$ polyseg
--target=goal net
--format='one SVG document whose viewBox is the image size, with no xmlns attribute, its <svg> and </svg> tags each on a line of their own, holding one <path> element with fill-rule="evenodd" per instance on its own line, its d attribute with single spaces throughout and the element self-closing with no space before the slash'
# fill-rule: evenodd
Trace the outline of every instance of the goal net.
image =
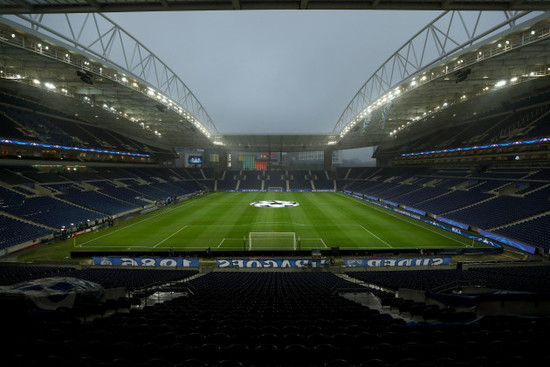
<svg viewBox="0 0 550 367">
<path fill-rule="evenodd" d="M 289 249 L 296 250 L 296 236 L 295 232 L 249 232 L 249 250 L 276 249 Z"/>
<path fill-rule="evenodd" d="M 269 192 L 283 192 L 282 187 L 273 187 L 269 186 L 267 190 Z"/>
</svg>

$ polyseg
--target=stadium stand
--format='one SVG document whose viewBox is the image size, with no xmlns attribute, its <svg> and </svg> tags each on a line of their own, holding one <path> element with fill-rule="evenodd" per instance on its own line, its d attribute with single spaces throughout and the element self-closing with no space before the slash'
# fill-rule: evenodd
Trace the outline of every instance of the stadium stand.
<svg viewBox="0 0 550 367">
<path fill-rule="evenodd" d="M 239 186 L 239 190 L 260 190 L 262 187 L 262 180 L 259 179 L 259 172 L 255 171 L 245 171 L 240 175 Z"/>
<path fill-rule="evenodd" d="M 305 177 L 316 178 L 313 182 L 316 189 L 323 189 L 333 186 L 324 171 L 289 171 L 288 175 L 280 171 L 269 171 L 262 176 L 260 171 L 248 171 L 242 176 L 239 171 L 226 171 L 218 176 L 212 170 L 179 168 L 137 167 L 118 168 L 90 167 L 80 171 L 60 170 L 46 171 L 24 166 L 10 166 L 0 169 L 0 187 L 2 194 L 3 212 L 37 223 L 57 228 L 84 221 L 114 215 L 204 190 L 266 190 L 270 187 L 281 187 L 284 192 L 287 188 L 287 176 L 290 190 L 312 190 L 311 182 Z M 550 170 L 537 168 L 497 169 L 449 169 L 388 167 L 384 168 L 360 168 L 340 169 L 337 174 L 343 174 L 336 180 L 339 190 L 347 190 L 441 216 L 485 230 L 495 230 L 512 238 L 545 249 L 549 248 L 547 242 L 530 233 L 536 225 L 543 229 L 550 207 Z M 52 213 L 51 209 L 45 207 L 64 208 L 57 219 L 46 213 Z M 302 176 L 303 180 L 298 182 L 297 178 Z"/>
<path fill-rule="evenodd" d="M 548 226 L 548 222 L 550 219 L 550 214 L 545 214 L 545 215 L 534 219 L 530 219 L 498 229 L 495 232 L 504 236 L 510 238 L 539 246 L 547 251 L 550 250 L 550 226 Z"/>
<path fill-rule="evenodd" d="M 312 190 L 312 186 L 311 181 L 312 176 L 309 171 L 303 170 L 293 170 L 288 172 L 290 177 L 289 184 L 289 188 L 292 190 Z"/>
<path fill-rule="evenodd" d="M 550 118 L 549 111 L 550 106 L 547 101 L 547 92 L 544 91 L 511 101 L 507 105 L 463 121 L 444 124 L 427 119 L 421 124 L 407 129 L 407 133 L 410 137 L 405 145 L 401 139 L 394 144 L 386 144 L 375 152 L 375 157 L 380 158 L 399 155 L 405 152 L 419 152 L 487 144 L 509 142 L 519 140 L 545 137 L 549 134 L 546 121 Z M 427 131 L 437 131 L 437 134 L 426 135 Z"/>
<path fill-rule="evenodd" d="M 107 215 L 112 215 L 132 210 L 137 208 L 137 206 L 107 196 L 95 191 L 84 191 L 70 184 L 57 184 L 48 186 L 50 188 L 63 193 L 55 196 L 57 197 L 83 207 L 89 208 Z"/>
<path fill-rule="evenodd" d="M 111 269 L 82 269 L 16 266 L 0 266 L 0 280 L 2 284 L 53 276 L 70 276 L 94 281 L 105 288 L 124 287 L 133 291 L 133 296 L 94 302 L 84 298 L 72 308 L 39 313 L 30 305 L 2 315 L 4 331 L 13 336 L 4 341 L 6 363 L 30 364 L 39 362 L 59 366 L 71 364 L 117 366 L 124 365 L 157 366 L 387 366 L 512 365 L 519 362 L 548 363 L 549 356 L 544 347 L 545 337 L 550 320 L 542 316 L 482 316 L 453 307 L 440 307 L 393 296 L 391 292 L 378 292 L 376 297 L 360 282 L 350 281 L 329 272 L 212 272 L 200 275 L 196 271 Z M 414 285 L 424 288 L 427 280 L 431 286 L 456 278 L 456 271 L 406 271 L 407 276 L 394 277 L 391 272 L 351 272 L 354 277 L 368 276 L 368 282 L 400 287 Z M 518 279 L 532 278 L 535 274 L 548 277 L 548 266 L 528 268 L 477 268 L 461 272 L 469 280 L 506 278 L 516 284 Z M 140 303 L 154 284 L 155 291 L 188 291 L 163 302 Z M 371 297 L 382 300 L 378 306 L 368 306 L 357 300 Z M 12 299 L 8 306 L 22 305 Z M 405 321 L 411 317 L 424 321 Z M 418 279 L 412 285 L 409 279 Z"/>
<path fill-rule="evenodd" d="M 267 173 L 265 183 L 264 181 L 264 186 L 267 190 L 270 187 L 278 187 L 282 188 L 283 191 L 287 191 L 288 187 L 287 182 L 288 184 L 288 178 L 291 176 L 286 173 L 279 171 L 272 171 Z"/>
<path fill-rule="evenodd" d="M 315 170 L 311 170 L 311 176 L 314 178 L 313 183 L 316 190 L 334 190 L 334 181 L 331 177 L 331 176 L 327 171 Z"/>
<path fill-rule="evenodd" d="M 2 215 L 0 215 L 0 249 L 5 249 L 15 245 L 29 241 L 32 241 L 47 235 L 51 233 L 51 229 L 49 229 L 35 225 Z"/>
<path fill-rule="evenodd" d="M 134 204 L 135 205 L 141 206 L 149 204 L 149 202 L 142 199 L 138 193 L 134 191 L 129 189 L 125 186 L 119 186 L 109 181 L 94 181 L 89 183 L 100 189 L 102 193 L 115 198 L 119 200 Z"/>
<path fill-rule="evenodd" d="M 73 116 L 69 116 L 41 105 L 35 102 L 2 93 L 0 93 L 0 118 L 2 122 L 2 127 L 0 131 L 0 137 L 32 142 L 55 144 L 71 147 L 88 148 L 99 148 L 127 152 L 153 153 L 159 157 L 173 157 L 173 153 L 169 151 L 164 151 L 125 137 L 115 132 L 87 124 Z"/>
<path fill-rule="evenodd" d="M 412 273 L 408 271 L 386 271 L 383 276 L 374 272 L 346 272 L 349 276 L 359 279 L 364 282 L 375 284 L 397 291 L 401 288 L 405 288 L 426 291 L 432 291 L 446 287 L 454 290 L 459 286 L 481 287 L 485 288 L 512 291 L 523 291 L 539 293 L 546 293 L 550 288 L 550 266 L 541 266 L 515 267 L 510 266 L 504 267 L 470 268 L 466 270 L 419 270 Z M 537 274 L 536 278 L 531 276 Z"/>
<path fill-rule="evenodd" d="M 429 111 L 429 104 L 417 107 L 417 117 L 427 108 L 426 118 L 416 117 L 388 135 L 382 118 L 367 131 L 368 119 L 363 120 L 364 136 L 358 125 L 327 144 L 326 152 L 367 141 L 371 132 L 383 134 L 375 153 L 378 167 L 336 167 L 331 171 L 322 170 L 329 162 L 295 165 L 280 152 L 245 163 L 235 154 L 231 165 L 230 139 L 221 136 L 209 142 L 191 125 L 201 126 L 189 110 L 181 126 L 169 126 L 175 111 L 166 111 L 161 103 L 147 118 L 167 112 L 161 128 L 201 139 L 204 150 L 205 163 L 188 167 L 173 147 L 154 146 L 147 138 L 146 124 L 142 122 L 135 139 L 113 130 L 106 117 L 101 128 L 79 113 L 68 114 L 41 103 L 40 91 L 26 92 L 31 78 L 13 82 L 3 73 L 0 97 L 0 138 L 19 140 L 2 145 L 0 176 L 0 269 L 0 317 L 4 333 L 2 362 L 8 366 L 56 366 L 256 367 L 487 366 L 548 365 L 550 357 L 547 346 L 550 323 L 550 195 L 549 145 L 546 141 L 505 148 L 500 144 L 550 136 L 550 96 L 545 67 L 521 78 L 519 93 L 513 86 L 475 96 L 468 92 L 468 102 L 452 102 L 448 109 Z M 294 232 L 281 232 L 293 241 L 286 251 L 259 246 L 258 254 L 294 257 L 303 253 L 317 261 L 321 249 L 302 250 L 308 241 L 323 248 L 323 255 L 348 251 L 365 262 L 373 256 L 423 256 L 458 254 L 451 265 L 419 269 L 355 268 L 341 257 L 338 261 L 347 265 L 285 269 L 216 269 L 210 248 L 200 247 L 200 267 L 182 270 L 104 265 L 110 261 L 97 243 L 77 250 L 76 239 L 62 259 L 53 242 L 148 212 L 207 191 L 284 191 L 335 190 L 366 200 L 357 211 L 346 213 L 342 237 L 352 238 L 348 221 L 365 206 L 386 205 L 397 212 L 439 226 L 448 222 L 454 232 L 467 236 L 460 248 L 430 249 L 392 247 L 368 228 L 371 223 L 355 225 L 360 241 L 368 234 L 388 245 L 376 250 L 345 250 L 328 246 L 321 237 L 305 238 Z M 146 250 L 147 256 L 189 256 L 185 243 L 174 254 L 175 235 L 196 221 L 219 226 L 224 237 L 213 245 L 255 256 L 251 234 L 237 238 L 217 218 L 195 219 L 207 205 L 193 211 L 182 205 L 173 222 L 183 221 L 179 214 L 187 210 L 196 217 L 161 229 L 162 209 L 150 229 L 164 236 Z M 136 95 L 127 101 L 145 101 L 145 86 L 121 87 L 120 81 L 95 70 L 97 100 L 85 109 L 100 108 L 101 84 Z M 484 231 L 503 236 L 498 243 L 517 241 L 537 247 L 535 253 L 504 252 L 494 247 L 474 248 Z M 12 261 L 38 247 L 56 252 L 50 259 L 26 263 Z M 290 213 L 284 223 L 266 216 L 248 220 L 258 228 L 282 228 L 296 219 Z M 547 20 L 532 34 L 535 46 L 544 51 Z M 77 256 L 87 257 L 91 248 L 106 262 L 91 267 L 89 259 L 77 263 Z M 141 256 L 140 250 L 116 244 L 117 254 Z M 298 226 L 312 228 L 317 216 L 306 212 Z M 11 36 L 30 44 L 35 39 L 24 30 Z M 206 247 L 202 227 L 188 231 Z M 432 85 L 443 84 L 450 74 L 434 77 Z M 499 103 L 488 103 L 496 93 L 507 94 Z M 487 255 L 497 259 L 486 263 L 470 260 Z M 397 113 L 387 120 L 412 119 Z M 82 282 L 83 289 L 74 292 L 70 286 Z M 420 86 L 401 95 L 430 89 Z M 513 40 L 514 50 L 537 50 L 521 47 Z M 521 74 L 531 66 L 518 64 Z M 330 212 L 321 213 L 329 224 Z M 273 232 L 262 232 L 281 241 Z M 372 222 L 382 217 L 375 212 Z"/>
<path fill-rule="evenodd" d="M 391 201 L 403 206 L 407 206 L 486 230 L 496 229 L 514 239 L 528 243 L 547 250 L 549 245 L 543 240 L 534 240 L 539 236 L 522 233 L 530 233 L 537 223 L 542 228 L 547 218 L 546 214 L 550 211 L 550 185 L 547 169 L 533 168 L 493 168 L 478 170 L 472 168 L 462 169 L 406 168 L 390 167 L 385 168 L 345 171 L 347 176 L 338 180 L 339 187 L 368 196 Z M 540 220 L 530 223 L 529 219 L 536 220 L 537 216 L 542 216 Z M 352 173 L 357 176 L 350 179 Z"/>
<path fill-rule="evenodd" d="M 229 171 L 223 171 L 221 178 L 217 180 L 217 189 L 221 191 L 228 190 L 235 190 L 238 182 L 236 179 L 239 173 L 239 171 L 231 171 L 227 170 Z"/>
<path fill-rule="evenodd" d="M 26 220 L 49 226 L 52 228 L 73 227 L 77 223 L 86 223 L 87 220 L 93 220 L 103 217 L 99 213 L 58 200 L 52 197 L 34 197 L 28 198 L 22 195 L 7 189 L 0 187 L 0 192 L 2 195 L 2 211 L 6 212 Z"/>
<path fill-rule="evenodd" d="M 63 229 L 69 231 L 73 228 L 84 228 L 108 217 L 119 216 L 127 212 L 139 210 L 155 203 L 162 203 L 205 190 L 205 185 L 187 175 L 182 177 L 186 170 L 182 169 L 176 172 L 172 169 L 150 167 L 138 168 L 98 167 L 74 170 L 60 170 L 55 166 L 53 171 L 41 170 L 28 166 L 8 166 L 0 169 L 0 214 L 3 218 L 2 229 L 3 238 L 0 247 L 6 248 L 31 241 L 38 243 L 44 238 L 49 238 Z M 213 188 L 214 180 L 209 178 L 208 186 Z"/>
</svg>

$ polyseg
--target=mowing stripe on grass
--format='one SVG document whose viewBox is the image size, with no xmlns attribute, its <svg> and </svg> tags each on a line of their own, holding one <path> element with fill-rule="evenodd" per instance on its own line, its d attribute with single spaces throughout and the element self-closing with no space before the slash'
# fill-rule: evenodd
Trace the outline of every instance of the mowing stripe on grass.
<svg viewBox="0 0 550 367">
<path fill-rule="evenodd" d="M 446 237 L 439 228 L 430 229 L 428 225 L 421 222 L 415 224 L 413 219 L 398 215 L 362 201 L 350 200 L 349 196 L 331 193 L 271 193 L 267 196 L 263 193 L 214 193 L 197 200 L 190 201 L 171 208 L 165 208 L 144 218 L 138 218 L 127 225 L 108 229 L 106 233 L 97 233 L 98 237 L 82 237 L 82 251 L 86 248 L 147 248 L 186 248 L 239 249 L 268 250 L 251 243 L 243 243 L 242 238 L 247 236 L 251 232 L 296 232 L 296 239 L 303 238 L 302 248 L 329 248 L 333 246 L 362 249 L 367 248 L 393 249 L 414 246 L 419 241 L 427 247 L 442 244 L 452 247 L 468 245 L 450 233 Z M 248 203 L 267 198 L 300 201 L 300 206 L 293 208 L 254 208 Z M 289 245 L 277 249 L 293 249 Z"/>
</svg>

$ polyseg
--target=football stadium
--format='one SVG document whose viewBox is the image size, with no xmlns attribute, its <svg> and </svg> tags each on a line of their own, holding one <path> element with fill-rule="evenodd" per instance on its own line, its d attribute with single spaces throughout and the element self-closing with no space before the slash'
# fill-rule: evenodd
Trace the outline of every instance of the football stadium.
<svg viewBox="0 0 550 367">
<path fill-rule="evenodd" d="M 97 0 L 13 0 L 0 3 L 0 301 L 5 338 L 2 359 L 6 365 L 80 366 L 231 367 L 509 366 L 550 363 L 547 340 L 550 330 L 550 2 L 538 0 L 361 0 L 355 1 L 159 0 L 141 1 Z M 293 133 L 236 134 L 220 132 L 203 104 L 171 67 L 178 60 L 163 60 L 109 17 L 110 12 L 278 12 L 434 10 L 434 18 L 389 56 L 348 102 L 331 132 Z M 368 152 L 369 163 L 351 164 L 344 157 L 350 151 Z"/>
</svg>

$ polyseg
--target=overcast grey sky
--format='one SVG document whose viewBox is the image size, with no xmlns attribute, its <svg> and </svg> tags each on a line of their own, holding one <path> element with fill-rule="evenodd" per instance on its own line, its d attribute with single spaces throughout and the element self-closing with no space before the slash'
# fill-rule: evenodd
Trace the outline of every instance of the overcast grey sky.
<svg viewBox="0 0 550 367">
<path fill-rule="evenodd" d="M 260 133 L 264 134 L 329 133 L 356 92 L 381 64 L 425 25 L 437 16 L 440 12 L 400 11 L 272 11 L 263 11 L 116 13 L 107 15 L 140 41 L 169 66 L 186 84 L 205 108 L 221 133 Z"/>
</svg>

